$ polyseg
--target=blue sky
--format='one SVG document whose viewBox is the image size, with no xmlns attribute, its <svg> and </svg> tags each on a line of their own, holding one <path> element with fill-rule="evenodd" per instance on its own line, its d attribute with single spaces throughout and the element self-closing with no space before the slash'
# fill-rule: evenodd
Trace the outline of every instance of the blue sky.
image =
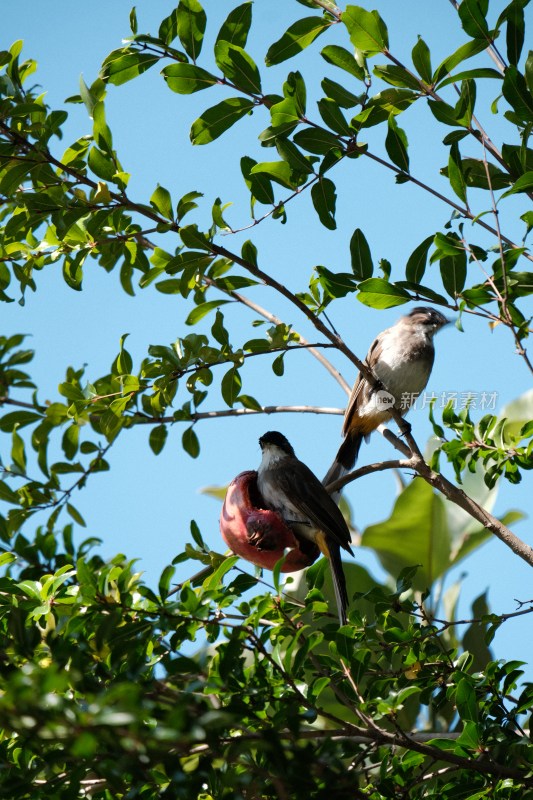
<svg viewBox="0 0 533 800">
<path fill-rule="evenodd" d="M 87 488 L 72 499 L 87 521 L 89 535 L 101 536 L 106 557 L 121 552 L 139 559 L 139 566 L 153 582 L 189 538 L 189 521 L 194 517 L 211 547 L 224 550 L 218 530 L 219 504 L 198 492 L 202 486 L 227 484 L 236 473 L 259 464 L 258 438 L 266 429 L 279 429 L 289 437 L 299 457 L 321 476 L 339 444 L 341 417 L 293 414 L 208 421 L 196 427 L 203 448 L 199 459 L 193 461 L 180 449 L 181 427 L 172 428 L 164 452 L 156 458 L 148 447 L 148 430 L 140 427 L 121 436 L 110 451 L 111 473 L 92 477 Z M 127 85 L 109 88 L 105 107 L 123 169 L 132 173 L 129 195 L 145 203 L 158 183 L 167 187 L 175 200 L 192 189 L 205 193 L 196 221 L 206 220 L 215 197 L 234 204 L 226 215 L 236 229 L 249 223 L 249 197 L 240 174 L 239 161 L 243 153 L 268 161 L 255 138 L 269 122 L 259 111 L 210 146 L 192 148 L 188 135 L 190 124 L 203 110 L 229 94 L 215 89 L 184 98 L 170 92 L 156 69 Z M 209 330 L 212 319 L 192 330 L 183 323 L 188 312 L 174 297 L 147 290 L 131 298 L 120 290 L 117 273 L 108 275 L 95 263 L 86 265 L 83 291 L 75 294 L 63 283 L 58 265 L 37 276 L 38 290 L 22 307 L 15 303 L 2 307 L 2 333 L 27 332 L 37 353 L 32 372 L 41 389 L 40 400 L 54 399 L 66 366 L 85 367 L 88 380 L 105 373 L 118 351 L 120 335 L 129 333 L 128 348 L 139 364 L 150 344 L 167 344 L 192 331 Z M 328 231 L 319 224 L 307 195 L 288 205 L 288 225 L 269 220 L 246 233 L 228 237 L 223 243 L 236 251 L 250 235 L 258 248 L 260 265 L 296 292 L 305 289 L 313 267 L 319 263 L 335 271 L 350 271 L 348 240 L 357 226 L 365 232 L 375 261 L 387 257 L 398 280 L 410 253 L 426 236 L 444 228 L 450 213 L 439 201 L 413 186 L 395 184 L 392 175 L 366 158 L 350 162 L 332 176 L 337 184 L 337 231 Z M 40 63 L 36 77 L 53 108 L 64 107 L 64 98 L 77 93 L 80 74 L 90 85 L 106 55 L 129 34 L 129 3 L 122 0 L 76 4 L 62 0 L 44 4 L 22 0 L 3 9 L 1 50 L 17 39 L 24 39 L 24 54 Z M 436 363 L 428 389 L 437 393 L 497 393 L 497 410 L 531 387 L 530 375 L 516 354 L 509 333 L 500 327 L 490 333 L 484 321 L 471 317 L 464 320 L 464 334 L 451 326 L 438 335 Z M 279 37 L 292 21 L 313 12 L 287 0 L 256 0 L 249 50 L 260 67 L 266 91 L 277 91 L 289 70 L 300 69 L 309 85 L 309 114 L 319 118 L 313 104 L 323 75 L 343 79 L 318 56 L 324 44 L 341 43 L 341 31 L 328 32 L 299 58 L 268 70 L 262 64 L 268 45 Z M 430 44 L 434 66 L 464 41 L 455 12 L 449 2 L 379 0 L 375 5 L 389 26 L 392 53 L 407 62 L 418 33 Z M 339 386 L 305 353 L 287 355 L 285 378 L 277 380 L 261 359 L 251 359 L 244 373 L 244 390 L 266 404 L 303 404 L 342 407 L 346 398 Z M 460 611 L 468 617 L 470 601 L 488 587 L 491 609 L 498 613 L 513 611 L 516 597 L 524 602 L 532 597 L 530 568 L 495 539 L 474 554 L 458 571 L 466 573 Z M 435 167 L 446 165 L 448 155 L 426 114 L 415 107 L 399 119 L 409 137 L 413 174 L 425 178 L 440 191 L 451 192 Z M 374 336 L 404 312 L 401 308 L 375 313 L 351 296 L 336 303 L 330 316 L 343 337 L 362 358 Z M 396 496 L 394 476 L 380 473 L 355 483 L 347 493 L 360 529 L 387 517 Z M 527 618 L 505 623 L 493 644 L 499 657 L 532 658 Z M 226 0 L 205 0 L 208 28 L 201 65 L 213 66 L 212 44 L 219 26 L 235 2 Z M 317 335 L 271 290 L 250 296 L 313 341 Z M 527 473 L 520 487 L 501 486 L 495 513 L 515 507 L 532 514 L 530 481 Z M 92 129 L 84 107 L 70 105 L 63 142 L 55 144 L 58 155 L 73 141 Z M 154 32 L 174 3 L 138 2 L 139 31 Z M 492 116 L 482 98 L 496 93 L 479 88 L 482 122 L 499 145 L 512 130 L 500 114 Z M 249 313 L 233 307 L 229 330 L 242 342 L 253 335 Z M 389 446 L 376 434 L 362 453 L 362 461 L 394 457 Z M 504 230 L 519 241 L 523 226 L 516 223 L 524 201 L 509 201 Z M 422 445 L 430 433 L 426 410 L 418 410 L 409 416 L 417 439 Z M 355 557 L 379 577 L 379 564 L 372 553 L 360 549 Z M 340 358 L 332 358 L 351 384 L 355 376 L 352 367 Z M 529 520 L 516 525 L 516 534 L 531 542 Z M 368 135 L 378 152 L 383 149 L 380 134 L 373 129 Z M 478 212 L 487 208 L 487 197 L 473 193 Z M 494 244 L 478 230 L 471 239 L 481 245 Z M 224 408 L 215 392 L 208 408 Z M 506 3 L 491 3 L 494 18 Z M 483 54 L 477 63 L 492 66 Z"/>
</svg>

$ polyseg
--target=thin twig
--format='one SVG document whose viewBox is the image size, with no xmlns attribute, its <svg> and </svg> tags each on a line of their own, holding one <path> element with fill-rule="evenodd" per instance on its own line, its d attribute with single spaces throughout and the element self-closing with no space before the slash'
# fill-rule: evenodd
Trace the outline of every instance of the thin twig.
<svg viewBox="0 0 533 800">
<path fill-rule="evenodd" d="M 227 235 L 236 234 L 253 228 L 271 216 L 289 202 L 308 188 L 318 180 L 320 179 L 321 175 L 315 175 L 306 183 L 299 187 L 286 198 L 273 205 L 273 206 L 270 210 L 260 217 L 253 219 L 252 223 L 238 228 L 231 228 L 227 231 L 223 232 Z"/>
<path fill-rule="evenodd" d="M 289 413 L 308 413 L 334 415 L 344 415 L 344 409 L 340 408 L 303 405 L 295 405 L 289 406 L 278 405 L 274 406 L 264 406 L 258 409 L 242 408 L 234 408 L 210 411 L 206 412 L 193 412 L 183 419 L 177 419 L 173 416 L 151 417 L 135 411 L 131 418 L 135 419 L 136 424 L 170 424 L 178 422 L 195 422 L 203 420 L 226 417 L 250 415 L 262 414 Z"/>
<path fill-rule="evenodd" d="M 247 297 L 233 290 L 224 289 L 217 285 L 216 281 L 204 275 L 203 280 L 207 285 L 213 286 L 252 310 L 273 324 L 278 325 L 283 324 L 282 320 Z M 320 362 L 345 391 L 349 397 L 351 393 L 351 387 L 341 374 L 322 353 L 309 343 L 307 339 L 298 333 L 300 343 L 307 348 L 310 353 Z"/>
<path fill-rule="evenodd" d="M 474 214 L 465 207 L 458 204 L 454 201 L 420 181 L 411 174 L 405 172 L 391 163 L 367 150 L 362 152 L 363 155 L 375 161 L 390 170 L 422 188 L 440 200 L 453 208 L 464 217 L 470 220 L 486 230 L 498 238 L 498 231 L 483 220 Z M 501 234 L 501 239 L 507 243 L 511 248 L 516 249 L 520 247 L 505 235 Z M 533 262 L 533 254 L 524 251 L 523 255 Z"/>
</svg>

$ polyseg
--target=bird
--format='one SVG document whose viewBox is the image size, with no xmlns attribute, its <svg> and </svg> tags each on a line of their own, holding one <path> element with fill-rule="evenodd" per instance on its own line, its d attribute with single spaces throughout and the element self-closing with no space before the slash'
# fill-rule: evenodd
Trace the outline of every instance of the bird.
<svg viewBox="0 0 533 800">
<path fill-rule="evenodd" d="M 306 538 L 317 544 L 320 550 L 330 563 L 340 626 L 347 623 L 348 596 L 341 558 L 341 548 L 354 556 L 350 544 L 351 538 L 348 526 L 338 507 L 318 478 L 307 466 L 296 457 L 294 449 L 284 435 L 277 431 L 268 431 L 258 440 L 262 451 L 262 459 L 257 474 L 257 486 L 267 508 L 277 512 L 298 538 Z"/>
<path fill-rule="evenodd" d="M 364 362 L 383 385 L 385 389 L 378 390 L 370 385 L 361 372 L 356 379 L 345 413 L 342 434 L 344 438 L 332 464 L 323 480 L 323 485 L 327 486 L 348 473 L 355 465 L 363 439 L 367 440 L 372 431 L 392 418 L 391 406 L 404 416 L 428 383 L 433 365 L 435 352 L 433 338 L 438 331 L 450 322 L 442 313 L 430 307 L 415 307 L 410 313 L 400 318 L 394 325 L 379 333 L 371 345 Z M 340 491 L 331 493 L 334 498 L 338 498 Z"/>
</svg>

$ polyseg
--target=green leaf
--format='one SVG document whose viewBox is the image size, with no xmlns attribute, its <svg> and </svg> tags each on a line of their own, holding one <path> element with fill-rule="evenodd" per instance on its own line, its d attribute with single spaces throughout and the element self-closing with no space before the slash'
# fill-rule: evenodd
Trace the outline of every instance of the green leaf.
<svg viewBox="0 0 533 800">
<path fill-rule="evenodd" d="M 82 527 L 86 527 L 86 523 L 83 517 L 77 509 L 71 504 L 67 502 L 66 509 L 71 518 L 79 525 Z"/>
<path fill-rule="evenodd" d="M 439 100 L 439 101 L 428 100 L 428 104 L 431 111 L 435 118 L 441 123 L 455 127 L 461 124 L 458 118 L 457 112 L 454 108 L 443 101 Z"/>
<path fill-rule="evenodd" d="M 458 83 L 464 80 L 479 78 L 495 79 L 502 80 L 502 74 L 496 70 L 491 68 L 475 68 L 477 69 L 466 70 L 462 71 L 439 82 L 438 88 L 440 89 L 452 83 Z"/>
<path fill-rule="evenodd" d="M 431 587 L 438 578 L 446 572 L 450 565 L 451 542 L 447 523 L 445 505 L 442 497 L 433 492 L 432 488 L 420 478 L 415 478 L 401 493 L 395 503 L 391 516 L 382 522 L 369 526 L 362 535 L 361 544 L 376 551 L 384 568 L 396 578 L 404 568 L 420 565 L 413 579 L 414 588 L 422 590 Z M 396 398 L 397 403 L 401 403 L 401 398 Z"/>
<path fill-rule="evenodd" d="M 459 6 L 458 11 L 464 31 L 473 39 L 482 39 L 488 45 L 489 31 L 486 16 L 488 8 L 488 4 L 487 0 L 462 0 Z"/>
<path fill-rule="evenodd" d="M 308 174 L 313 173 L 313 167 L 308 157 L 304 156 L 291 140 L 282 138 L 278 138 L 276 141 L 276 148 L 280 156 L 291 165 L 292 168 L 303 173 Z"/>
<path fill-rule="evenodd" d="M 353 273 L 357 280 L 363 281 L 367 279 L 371 278 L 374 269 L 369 245 L 361 229 L 357 228 L 351 237 L 350 244 L 351 264 Z"/>
<path fill-rule="evenodd" d="M 531 192 L 533 189 L 533 171 L 530 171 L 521 176 L 514 184 L 511 189 L 503 193 L 502 198 L 512 194 L 523 192 Z"/>
<path fill-rule="evenodd" d="M 519 70 L 515 66 L 510 65 L 505 72 L 502 90 L 504 97 L 515 112 L 521 122 L 525 122 L 529 123 L 533 122 L 533 98 L 528 88 L 527 82 Z"/>
<path fill-rule="evenodd" d="M 162 451 L 166 441 L 168 433 L 167 426 L 163 424 L 161 424 L 152 429 L 149 436 L 149 445 L 156 456 Z"/>
<path fill-rule="evenodd" d="M 336 102 L 330 98 L 321 98 L 318 102 L 318 109 L 323 121 L 326 125 L 340 135 L 351 136 L 353 132 Z"/>
<path fill-rule="evenodd" d="M 476 85 L 474 80 L 462 80 L 460 96 L 456 109 L 460 123 L 470 127 L 474 110 L 476 98 Z"/>
<path fill-rule="evenodd" d="M 233 204 L 230 202 L 223 205 L 220 198 L 216 198 L 216 199 L 212 207 L 212 217 L 214 225 L 220 229 L 227 231 L 231 231 L 231 227 L 226 221 L 223 216 L 223 212 Z"/>
<path fill-rule="evenodd" d="M 370 12 L 358 6 L 347 6 L 342 15 L 342 22 L 346 25 L 353 45 L 367 57 L 374 55 L 383 51 L 388 48 L 388 34 L 386 26 L 377 11 Z"/>
<path fill-rule="evenodd" d="M 88 157 L 88 166 L 95 175 L 105 181 L 112 181 L 116 171 L 116 167 L 112 159 L 95 146 L 93 146 L 89 152 Z"/>
<path fill-rule="evenodd" d="M 284 372 L 284 359 L 285 353 L 283 352 L 276 357 L 272 363 L 272 369 L 275 375 L 279 377 L 283 376 Z"/>
<path fill-rule="evenodd" d="M 171 197 L 169 191 L 165 188 L 159 185 L 158 185 L 150 198 L 150 203 L 165 219 L 173 220 L 173 209 Z"/>
<path fill-rule="evenodd" d="M 165 44 L 170 45 L 178 35 L 178 9 L 174 8 L 168 16 L 161 21 L 158 32 L 158 38 L 165 42 Z"/>
<path fill-rule="evenodd" d="M 344 108 L 351 108 L 362 103 L 362 97 L 353 94 L 340 84 L 328 78 L 324 78 L 321 83 L 321 87 L 327 96 L 332 99 L 340 106 Z"/>
<path fill-rule="evenodd" d="M 475 691 L 469 679 L 465 677 L 459 680 L 456 691 L 455 700 L 459 715 L 464 722 L 477 722 L 479 717 L 478 706 Z"/>
<path fill-rule="evenodd" d="M 190 134 L 191 142 L 195 145 L 201 145 L 206 144 L 216 139 L 237 122 L 241 118 L 253 110 L 254 102 L 245 98 L 235 97 L 227 99 L 203 112 L 203 114 L 193 123 Z"/>
<path fill-rule="evenodd" d="M 417 77 L 403 67 L 395 65 L 376 65 L 373 70 L 375 75 L 391 85 L 404 88 L 409 88 L 420 92 L 420 83 Z"/>
<path fill-rule="evenodd" d="M 240 47 L 223 40 L 216 42 L 214 53 L 217 65 L 221 70 L 226 78 L 232 82 L 241 90 L 246 93 L 261 94 L 261 80 L 258 68 L 250 56 Z"/>
<path fill-rule="evenodd" d="M 311 191 L 312 202 L 322 224 L 327 228 L 331 230 L 336 230 L 335 214 L 336 200 L 336 189 L 335 185 L 330 179 L 321 177 L 318 182 L 312 186 Z"/>
<path fill-rule="evenodd" d="M 184 63 L 170 64 L 162 70 L 162 74 L 168 85 L 171 90 L 179 94 L 191 94 L 195 92 L 200 91 L 218 83 L 217 77 L 203 69 L 193 64 Z"/>
<path fill-rule="evenodd" d="M 473 722 L 466 722 L 460 735 L 455 742 L 462 747 L 476 751 L 478 751 L 481 742 L 479 725 Z M 475 795 L 470 794 L 469 800 L 475 800 Z M 482 800 L 482 794 L 479 792 L 477 800 Z"/>
<path fill-rule="evenodd" d="M 223 377 L 221 383 L 221 393 L 224 400 L 228 406 L 233 407 L 240 393 L 242 386 L 242 381 L 238 370 L 236 367 L 232 367 Z"/>
<path fill-rule="evenodd" d="M 182 445 L 184 450 L 193 458 L 197 458 L 200 452 L 200 446 L 198 438 L 195 433 L 192 426 L 185 430 L 182 436 Z"/>
<path fill-rule="evenodd" d="M 306 108 L 306 93 L 307 95 L 306 85 L 302 75 L 299 71 L 293 71 L 288 74 L 287 79 L 283 85 L 283 93 L 285 97 L 293 102 L 296 109 L 296 113 L 300 116 L 305 114 Z"/>
<path fill-rule="evenodd" d="M 253 397 L 248 395 L 241 394 L 237 397 L 237 401 L 245 408 L 257 411 L 262 411 L 262 407 L 260 403 Z"/>
<path fill-rule="evenodd" d="M 446 291 L 452 298 L 456 299 L 464 287 L 466 279 L 467 269 L 467 261 L 466 252 L 462 251 L 455 254 L 446 256 L 440 260 L 440 269 L 443 286 Z"/>
<path fill-rule="evenodd" d="M 180 0 L 177 10 L 177 32 L 182 45 L 188 55 L 194 62 L 198 57 L 201 50 L 206 24 L 206 15 L 200 3 L 196 0 Z"/>
<path fill-rule="evenodd" d="M 484 161 L 480 159 L 466 158 L 461 159 L 461 167 L 466 186 L 487 189 L 491 188 L 497 190 L 508 187 L 512 180 L 509 174 L 503 171 L 490 162 L 486 165 Z M 448 168 L 444 168 L 441 173 L 448 176 Z M 487 179 L 487 170 L 489 176 Z"/>
<path fill-rule="evenodd" d="M 12 440 L 11 457 L 14 464 L 20 472 L 24 474 L 26 471 L 26 467 L 27 463 L 24 442 L 22 438 L 18 433 L 16 427 L 12 430 Z"/>
<path fill-rule="evenodd" d="M 215 316 L 215 321 L 212 326 L 211 331 L 213 336 L 222 346 L 227 347 L 230 343 L 229 336 L 228 332 L 224 326 L 224 317 L 222 313 L 217 309 Z"/>
<path fill-rule="evenodd" d="M 250 240 L 246 240 L 242 245 L 241 252 L 242 258 L 257 268 L 258 266 L 258 252 L 257 248 L 254 243 Z"/>
<path fill-rule="evenodd" d="M 331 298 L 343 297 L 356 290 L 356 283 L 351 273 L 335 273 L 322 266 L 318 266 L 314 268 L 319 278 L 320 284 Z"/>
<path fill-rule="evenodd" d="M 80 427 L 75 423 L 66 428 L 65 432 L 62 438 L 62 448 L 66 458 L 72 460 L 78 451 Z"/>
<path fill-rule="evenodd" d="M 130 28 L 133 34 L 136 35 L 138 31 L 138 25 L 137 20 L 136 9 L 134 6 L 130 11 L 130 18 L 129 16 L 130 24 Z"/>
<path fill-rule="evenodd" d="M 341 149 L 342 145 L 334 134 L 325 129 L 316 127 L 311 127 L 297 132 L 293 138 L 296 144 L 309 152 L 319 154 L 326 154 L 330 149 L 335 148 Z"/>
<path fill-rule="evenodd" d="M 245 47 L 252 20 L 252 2 L 245 2 L 231 11 L 219 31 L 216 41 L 223 40 L 243 48 Z"/>
<path fill-rule="evenodd" d="M 272 125 L 270 131 L 276 138 L 281 135 L 288 135 L 300 121 L 300 114 L 293 98 L 285 98 L 285 99 L 273 105 L 270 109 Z M 267 133 L 265 132 L 260 136 L 263 136 Z"/>
<path fill-rule="evenodd" d="M 530 51 L 527 59 L 525 65 L 525 75 L 527 84 L 530 94 L 533 94 L 533 51 Z"/>
<path fill-rule="evenodd" d="M 430 51 L 424 40 L 419 35 L 417 43 L 412 50 L 412 61 L 420 76 L 426 84 L 431 84 L 432 80 L 432 73 Z"/>
<path fill-rule="evenodd" d="M 11 489 L 5 481 L 0 481 L 0 500 L 17 506 L 20 504 L 20 499 L 19 494 Z"/>
<path fill-rule="evenodd" d="M 172 275 L 176 274 L 188 268 L 193 268 L 202 273 L 211 263 L 214 257 L 210 254 L 200 251 L 189 250 L 180 253 L 169 261 L 165 268 L 165 273 Z"/>
<path fill-rule="evenodd" d="M 118 50 L 111 53 L 103 62 L 100 74 L 101 79 L 107 83 L 118 86 L 123 84 L 137 77 L 146 71 L 160 60 L 160 54 L 155 54 L 141 53 L 128 50 Z"/>
<path fill-rule="evenodd" d="M 92 118 L 94 105 L 97 103 L 100 98 L 96 97 L 94 94 L 84 81 L 83 76 L 80 76 L 79 84 L 80 90 L 80 95 L 90 117 Z M 89 142 L 86 142 L 87 147 Z"/>
<path fill-rule="evenodd" d="M 12 432 L 15 426 L 20 428 L 43 419 L 42 415 L 36 412 L 20 410 L 8 413 L 0 418 L 0 430 L 4 432 Z"/>
<path fill-rule="evenodd" d="M 198 204 L 193 201 L 203 196 L 203 193 L 195 191 L 187 192 L 178 202 L 177 207 L 177 221 L 180 222 L 185 215 L 198 207 Z"/>
<path fill-rule="evenodd" d="M 133 368 L 133 361 L 129 352 L 125 349 L 124 344 L 129 334 L 124 334 L 120 339 L 120 349 L 119 354 L 113 365 L 113 371 L 119 375 L 131 375 Z"/>
<path fill-rule="evenodd" d="M 436 69 L 431 82 L 437 84 L 450 73 L 459 64 L 473 56 L 479 53 L 487 47 L 487 42 L 484 40 L 473 40 L 462 45 L 452 54 L 443 60 L 440 65 Z"/>
<path fill-rule="evenodd" d="M 158 589 L 162 602 L 167 598 L 169 591 L 170 585 L 173 577 L 175 573 L 175 567 L 171 565 L 167 565 L 164 569 L 159 580 Z"/>
<path fill-rule="evenodd" d="M 450 149 L 450 154 L 448 164 L 448 176 L 452 189 L 462 202 L 466 204 L 467 200 L 466 183 L 462 167 L 462 163 L 458 144 L 457 142 L 453 142 Z"/>
<path fill-rule="evenodd" d="M 381 278 L 370 278 L 363 281 L 359 284 L 358 300 L 367 306 L 380 309 L 394 307 L 408 302 L 412 299 L 407 291 Z"/>
<path fill-rule="evenodd" d="M 196 307 L 190 312 L 185 321 L 186 324 L 191 326 L 196 324 L 206 316 L 213 310 L 221 306 L 230 302 L 229 300 L 215 300 L 202 303 Z"/>
<path fill-rule="evenodd" d="M 410 105 L 418 99 L 418 94 L 408 89 L 392 88 L 383 91 L 372 97 L 363 111 L 352 120 L 352 125 L 358 122 L 365 122 L 367 127 L 378 124 L 387 119 L 390 114 L 398 115 L 407 109 Z"/>
<path fill-rule="evenodd" d="M 63 263 L 63 278 L 69 287 L 77 291 L 81 291 L 83 276 L 83 264 L 87 254 L 82 251 L 78 251 L 74 257 L 75 258 L 66 257 Z"/>
<path fill-rule="evenodd" d="M 352 53 L 340 46 L 336 45 L 327 45 L 321 52 L 322 57 L 329 63 L 347 72 L 358 79 L 363 81 L 365 77 L 365 71 L 357 62 Z"/>
<path fill-rule="evenodd" d="M 388 120 L 388 130 L 385 143 L 386 150 L 393 163 L 405 172 L 409 172 L 408 140 L 405 131 L 399 127 L 394 115 L 390 114 Z"/>
<path fill-rule="evenodd" d="M 215 589 L 220 587 L 222 583 L 222 579 L 235 565 L 239 560 L 239 556 L 232 555 L 224 558 L 215 570 L 212 575 L 209 576 L 204 583 L 205 590 Z"/>
<path fill-rule="evenodd" d="M 434 238 L 434 242 L 436 249 L 431 258 L 431 263 L 440 260 L 443 256 L 448 255 L 453 256 L 460 252 L 464 252 L 464 246 L 457 235 L 458 234 L 452 233 L 445 235 L 441 233 L 437 233 Z"/>
<path fill-rule="evenodd" d="M 113 154 L 112 147 L 112 134 L 106 122 L 104 102 L 100 101 L 93 106 L 93 135 L 95 143 L 100 149 L 111 156 Z"/>
<path fill-rule="evenodd" d="M 407 262 L 405 274 L 407 280 L 416 283 L 420 283 L 425 271 L 429 249 L 434 241 L 434 236 L 429 236 L 414 249 Z"/>
<path fill-rule="evenodd" d="M 271 179 L 287 188 L 294 188 L 296 185 L 292 177 L 292 169 L 290 165 L 287 161 L 279 161 L 277 162 L 264 162 L 254 165 L 251 170 L 251 175 L 262 174 L 266 174 Z"/>
<path fill-rule="evenodd" d="M 0 566 L 5 566 L 10 564 L 17 560 L 17 555 L 11 552 L 3 552 L 0 556 Z"/>
<path fill-rule="evenodd" d="M 301 19 L 291 25 L 279 40 L 272 44 L 268 50 L 265 60 L 267 66 L 278 64 L 296 55 L 308 46 L 332 24 L 323 18 L 315 16 Z"/>
<path fill-rule="evenodd" d="M 180 236 L 185 246 L 192 248 L 198 247 L 207 251 L 211 251 L 211 244 L 206 234 L 198 230 L 198 226 L 195 224 L 180 227 Z"/>
<path fill-rule="evenodd" d="M 500 16 L 497 22 L 497 27 L 499 27 L 503 17 L 505 17 L 507 24 L 506 35 L 507 55 L 510 63 L 516 66 L 520 58 L 524 41 L 525 32 L 524 7 L 527 3 L 527 0 L 512 0 Z M 531 50 L 529 56 L 531 59 Z"/>
</svg>

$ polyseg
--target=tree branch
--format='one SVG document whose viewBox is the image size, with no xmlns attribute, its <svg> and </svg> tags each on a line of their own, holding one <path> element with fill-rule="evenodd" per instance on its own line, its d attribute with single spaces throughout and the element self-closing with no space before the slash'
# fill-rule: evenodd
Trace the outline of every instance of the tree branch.
<svg viewBox="0 0 533 800">
<path fill-rule="evenodd" d="M 366 465 L 350 472 L 329 484 L 325 487 L 329 494 L 339 491 L 348 484 L 366 475 L 391 469 L 406 469 L 411 468 L 411 463 L 410 459 L 396 459 L 382 462 L 378 462 Z"/>
<path fill-rule="evenodd" d="M 425 480 L 466 511 L 500 539 L 529 564 L 533 566 L 533 549 L 526 545 L 498 520 L 487 512 L 472 499 L 442 476 L 433 472 L 425 461 L 417 444 L 411 434 L 409 425 L 403 419 L 399 411 L 393 408 L 391 413 L 411 452 L 411 467 Z M 283 284 L 262 270 L 257 265 L 213 242 L 209 242 L 209 251 L 238 264 L 255 277 L 275 290 L 299 310 L 326 339 L 334 344 L 357 368 L 374 389 L 386 389 L 365 363 L 355 355 L 340 337 L 333 333 L 311 309 Z M 153 220 L 157 224 L 162 224 L 179 233 L 181 227 L 175 222 L 170 223 L 150 208 L 132 201 L 124 194 L 110 193 L 112 198 L 128 209 Z M 270 410 L 232 409 L 216 412 L 199 413 L 190 416 L 193 420 L 221 416 L 233 416 L 260 413 L 276 413 L 284 407 L 274 406 Z M 95 189 L 97 185 L 94 181 L 53 157 L 47 148 L 42 155 L 63 171 Z M 36 149 L 28 141 L 13 131 L 1 121 L 0 128 L 5 131 L 9 137 L 17 141 L 27 150 Z M 398 173 L 403 172 L 375 156 L 371 157 Z M 311 407 L 294 406 L 290 409 L 307 410 Z M 338 409 L 329 413 L 339 413 Z M 532 261 L 533 256 L 527 255 Z M 398 447 L 403 453 L 403 447 Z"/>
<path fill-rule="evenodd" d="M 250 415 L 262 414 L 287 413 L 312 413 L 319 414 L 340 415 L 344 415 L 344 409 L 332 407 L 324 407 L 304 405 L 284 406 L 279 405 L 275 406 L 265 406 L 259 409 L 241 408 L 235 408 L 204 412 L 198 412 L 192 413 L 183 419 L 177 419 L 173 416 L 163 417 L 150 417 L 145 415 L 140 412 L 135 412 L 131 417 L 138 424 L 171 424 L 182 421 L 185 422 L 196 422 L 202 420 L 226 417 Z"/>
</svg>

